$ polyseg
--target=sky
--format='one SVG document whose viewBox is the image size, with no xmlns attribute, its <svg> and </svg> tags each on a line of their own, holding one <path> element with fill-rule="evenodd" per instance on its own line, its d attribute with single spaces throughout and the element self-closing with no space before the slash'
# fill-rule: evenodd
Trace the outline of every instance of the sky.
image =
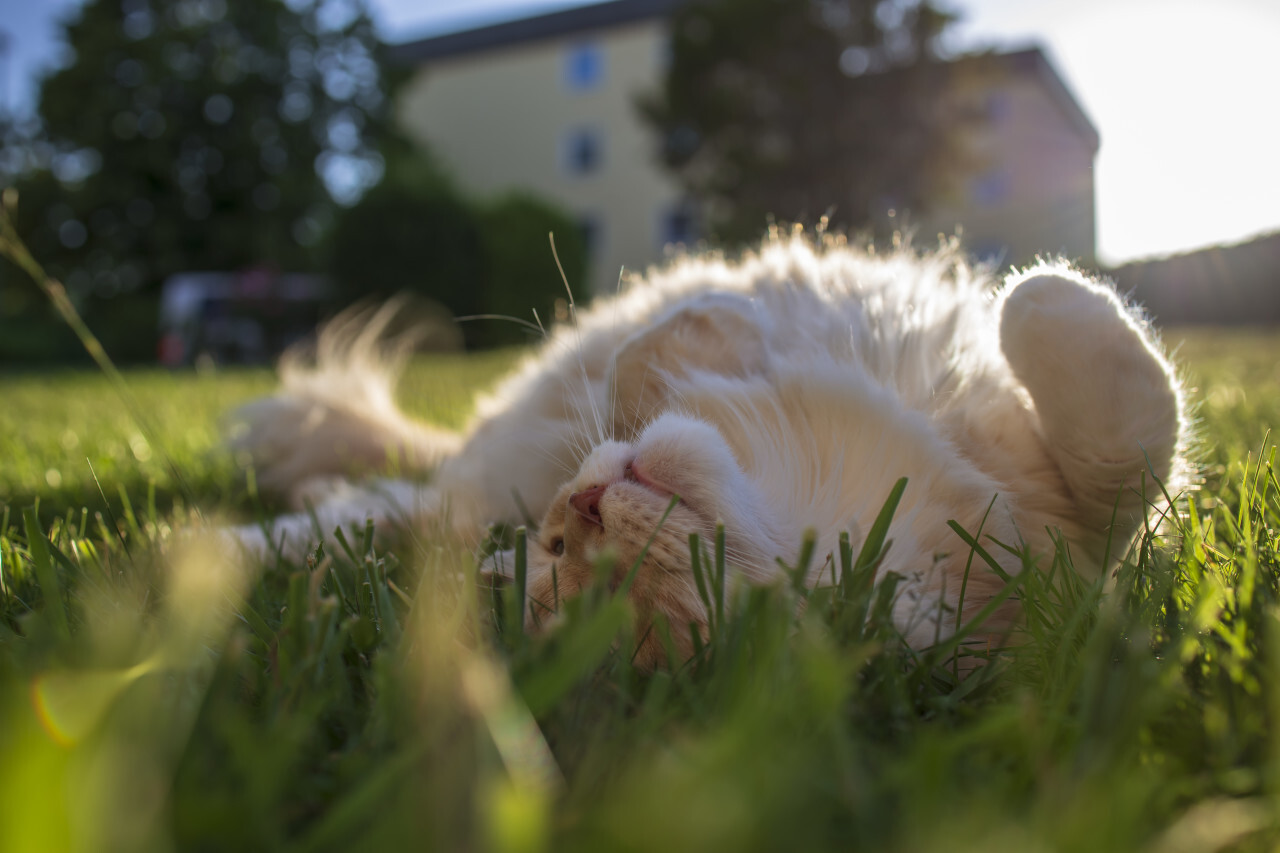
<svg viewBox="0 0 1280 853">
<path fill-rule="evenodd" d="M 1280 0 L 977 0 L 939 0 L 963 16 L 953 35 L 955 48 L 1042 46 L 1101 134 L 1102 144 L 1096 166 L 1099 259 L 1111 263 L 1237 241 L 1280 229 Z M 10 33 L 8 62 L 0 58 L 0 104 L 21 109 L 30 105 L 36 74 L 58 61 L 57 18 L 80 5 L 78 0 L 0 0 L 0 28 Z M 367 0 L 384 39 L 397 42 L 540 12 L 582 5 L 590 0 Z"/>
</svg>

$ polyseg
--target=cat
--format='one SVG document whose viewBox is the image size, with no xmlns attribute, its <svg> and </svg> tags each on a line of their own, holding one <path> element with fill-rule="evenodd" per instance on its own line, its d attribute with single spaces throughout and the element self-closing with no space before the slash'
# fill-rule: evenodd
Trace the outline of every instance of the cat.
<svg viewBox="0 0 1280 853">
<path fill-rule="evenodd" d="M 642 627 L 662 613 L 680 654 L 689 656 L 708 618 L 691 569 L 689 534 L 709 541 L 722 521 L 733 578 L 760 585 L 780 580 L 778 558 L 795 559 L 807 530 L 817 538 L 809 585 L 831 581 L 827 556 L 847 530 L 856 549 L 899 478 L 907 478 L 877 577 L 900 576 L 893 621 L 907 644 L 920 650 L 945 638 L 980 611 L 1006 585 L 947 524 L 951 519 L 972 533 L 1009 576 L 1023 571 L 1023 560 L 999 544 L 1025 548 L 1045 566 L 1061 534 L 1079 572 L 1095 577 L 1106 571 L 1156 509 L 1157 480 L 1174 493 L 1188 481 L 1186 395 L 1152 331 L 1110 286 L 1058 262 L 1042 262 L 996 281 L 990 270 L 969 265 L 954 245 L 921 254 L 905 247 L 881 254 L 831 235 L 776 234 L 735 261 L 710 253 L 683 256 L 580 312 L 558 329 L 485 401 L 465 437 L 452 436 L 405 419 L 391 400 L 394 373 L 371 355 L 380 317 L 357 334 L 342 323 L 322 333 L 314 367 L 287 360 L 282 392 L 243 409 L 236 448 L 252 457 L 260 484 L 314 505 L 310 511 L 235 530 L 235 539 L 257 553 L 305 550 L 316 532 L 372 517 L 379 525 L 443 523 L 470 542 L 478 542 L 491 522 L 519 523 L 526 511 L 541 519 L 528 544 L 527 624 L 547 626 L 562 602 L 596 580 L 599 555 L 612 552 L 615 589 L 633 564 L 641 563 L 625 591 Z M 427 484 L 387 479 L 360 486 L 334 476 L 386 462 L 389 455 L 435 472 Z M 1008 602 L 984 623 L 977 641 L 998 645 L 1016 623 L 1017 605 Z M 668 656 L 655 634 L 643 630 L 636 665 L 652 669 Z M 499 576 L 511 573 L 512 553 L 499 552 L 488 565 Z"/>
</svg>

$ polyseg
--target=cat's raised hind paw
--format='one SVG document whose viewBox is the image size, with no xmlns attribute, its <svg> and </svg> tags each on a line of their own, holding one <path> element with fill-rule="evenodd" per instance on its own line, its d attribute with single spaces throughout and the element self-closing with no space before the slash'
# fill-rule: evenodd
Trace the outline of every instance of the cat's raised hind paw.
<svg viewBox="0 0 1280 853">
<path fill-rule="evenodd" d="M 1011 282 L 1000 308 L 1000 345 L 1014 373 L 1032 395 L 1047 433 L 1063 428 L 1075 430 L 1088 423 L 1121 432 L 1134 421 L 1137 410 L 1155 408 L 1176 423 L 1176 407 L 1170 368 L 1146 333 L 1112 289 L 1068 270 L 1054 273 L 1036 272 Z"/>
<path fill-rule="evenodd" d="M 1126 531 L 1146 511 L 1146 498 L 1138 493 L 1144 478 L 1166 480 L 1173 469 L 1181 426 L 1181 403 L 1172 369 L 1149 333 L 1111 288 L 1067 269 L 1039 268 L 1011 281 L 1000 305 L 1000 343 L 1012 372 L 1030 394 L 1047 448 L 1057 463 L 1087 528 L 1101 529 L 1117 509 Z"/>
</svg>

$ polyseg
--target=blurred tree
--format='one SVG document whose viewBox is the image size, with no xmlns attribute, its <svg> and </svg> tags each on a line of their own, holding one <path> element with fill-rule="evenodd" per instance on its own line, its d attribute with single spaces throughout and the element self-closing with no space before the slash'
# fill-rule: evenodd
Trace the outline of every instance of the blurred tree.
<svg viewBox="0 0 1280 853">
<path fill-rule="evenodd" d="M 939 37 L 954 17 L 926 0 L 690 0 L 673 14 L 670 65 L 661 89 L 639 100 L 640 112 L 662 134 L 662 157 L 692 196 L 705 204 L 712 236 L 723 241 L 756 240 L 769 218 L 813 223 L 829 212 L 835 225 L 850 229 L 875 225 L 890 208 L 924 209 L 930 197 L 964 166 L 960 116 L 948 110 L 941 96 L 946 73 L 939 60 Z"/>
<path fill-rule="evenodd" d="M 80 303 L 153 288 L 173 272 L 195 269 L 228 270 L 264 264 L 292 270 L 314 267 L 313 249 L 339 203 L 351 203 L 380 176 L 382 162 L 374 142 L 389 120 L 388 82 L 379 64 L 381 47 L 360 0 L 91 0 L 64 27 L 70 61 L 43 81 L 37 107 L 42 126 L 37 132 L 6 127 L 6 150 L 0 157 L 0 183 L 16 183 L 23 192 L 19 230 Z"/>
<path fill-rule="evenodd" d="M 47 227 L 47 214 L 59 200 L 62 190 L 48 166 L 53 147 L 40 138 L 38 122 L 31 119 L 17 123 L 0 119 L 0 184 L 10 185 L 13 175 L 21 175 L 22 194 L 15 218 L 18 230 L 37 259 L 44 261 L 64 250 L 57 239 L 57 230 Z M 69 354 L 79 354 L 82 349 L 75 336 L 60 318 L 51 303 L 26 275 L 6 259 L 0 257 L 0 366 L 61 360 Z"/>
</svg>

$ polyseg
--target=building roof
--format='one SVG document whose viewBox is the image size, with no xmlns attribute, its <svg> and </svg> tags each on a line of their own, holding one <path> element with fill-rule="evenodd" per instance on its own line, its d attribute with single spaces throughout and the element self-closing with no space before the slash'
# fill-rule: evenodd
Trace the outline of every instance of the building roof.
<svg viewBox="0 0 1280 853">
<path fill-rule="evenodd" d="M 1058 108 L 1072 125 L 1091 145 L 1095 153 L 1101 143 L 1098 131 L 1064 81 L 1049 61 L 1040 47 L 1032 46 L 1018 51 L 988 54 L 957 60 L 961 62 L 989 60 L 994 61 L 1013 73 L 1035 77 Z"/>
<path fill-rule="evenodd" d="M 391 46 L 392 59 L 410 66 L 437 59 L 504 48 L 524 43 L 557 38 L 667 16 L 688 0 L 606 0 L 606 1 L 446 34 Z M 956 62 L 995 62 L 1008 71 L 1036 77 L 1071 125 L 1097 150 L 1100 142 L 1098 131 L 1039 46 L 1006 53 L 988 53 L 959 58 Z"/>
<path fill-rule="evenodd" d="M 423 39 L 391 46 L 391 55 L 394 60 L 407 64 L 414 64 L 441 58 L 507 47 L 522 43 L 554 38 L 666 16 L 687 0 L 609 0 L 602 2 Z"/>
</svg>

